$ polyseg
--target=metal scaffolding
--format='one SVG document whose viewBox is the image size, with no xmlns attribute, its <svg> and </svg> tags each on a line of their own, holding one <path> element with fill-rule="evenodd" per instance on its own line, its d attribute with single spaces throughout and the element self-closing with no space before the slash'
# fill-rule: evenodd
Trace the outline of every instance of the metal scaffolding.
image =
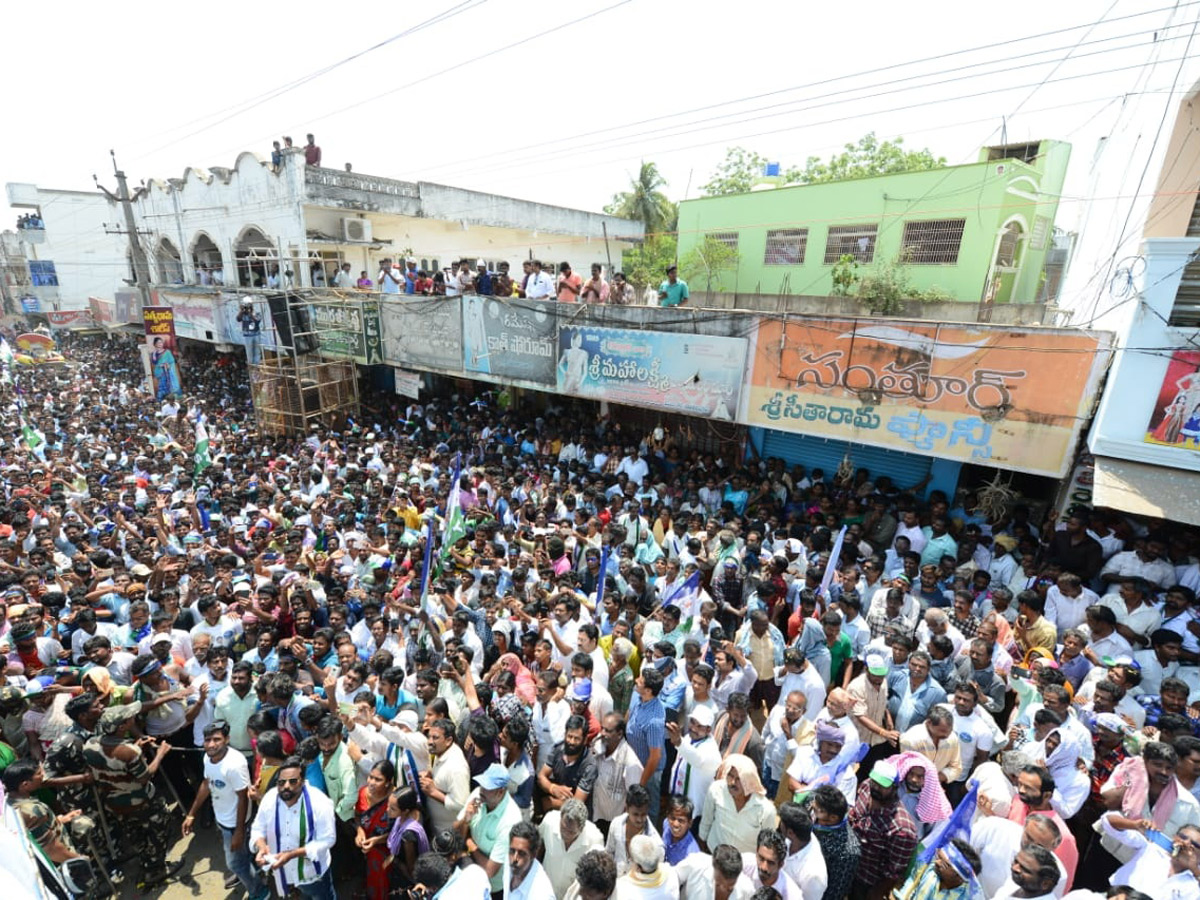
<svg viewBox="0 0 1200 900">
<path fill-rule="evenodd" d="M 344 427 L 346 418 L 358 416 L 359 404 L 356 362 L 352 359 L 322 357 L 319 335 L 310 312 L 311 297 L 302 293 L 288 292 L 267 295 L 267 300 L 281 347 L 276 351 L 264 350 L 260 364 L 249 367 L 253 405 L 259 432 L 295 435 L 308 433 L 312 425 L 319 424 L 335 429 Z"/>
</svg>

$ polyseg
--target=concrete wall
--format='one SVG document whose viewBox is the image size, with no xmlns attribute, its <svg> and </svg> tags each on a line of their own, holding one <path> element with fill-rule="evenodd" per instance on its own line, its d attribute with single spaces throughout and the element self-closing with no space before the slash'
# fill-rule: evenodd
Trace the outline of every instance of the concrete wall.
<svg viewBox="0 0 1200 900">
<path fill-rule="evenodd" d="M 501 261 L 508 261 L 515 278 L 520 274 L 522 261 L 532 257 L 553 265 L 565 260 L 586 277 L 593 262 L 608 268 L 603 238 L 575 237 L 540 230 L 535 238 L 529 229 L 490 227 L 429 218 L 369 213 L 375 246 L 347 244 L 333 246 L 313 244 L 311 249 L 340 251 L 352 265 L 355 276 L 364 268 L 375 278 L 382 258 L 399 259 L 408 249 L 420 265 L 423 259 L 431 268 L 435 260 L 443 267 L 460 258 L 468 258 L 472 264 L 481 257 L 493 268 Z M 304 212 L 308 229 L 331 235 L 342 235 L 342 219 L 359 215 L 346 210 L 306 206 Z M 614 264 L 620 264 L 621 243 L 609 241 Z"/>
<path fill-rule="evenodd" d="M 714 293 L 710 296 L 700 289 L 694 289 L 691 303 L 710 308 L 748 310 L 797 314 L 860 317 L 870 317 L 872 312 L 863 301 L 853 297 L 809 295 L 802 296 L 742 293 Z M 1045 324 L 1046 305 L 1041 303 L 1025 304 L 1002 304 L 987 308 L 978 303 L 966 303 L 907 300 L 899 316 L 933 321 L 952 322 L 1035 325 Z"/>
<path fill-rule="evenodd" d="M 1161 173 L 1147 213 L 1143 234 L 1146 238 L 1180 237 L 1186 234 L 1195 203 L 1200 163 L 1200 90 L 1194 90 L 1180 102 L 1172 133 L 1164 157 L 1172 162 Z"/>
<path fill-rule="evenodd" d="M 30 292 L 39 297 L 43 310 L 59 308 L 65 310 L 88 309 L 88 296 L 111 297 L 128 273 L 126 258 L 127 243 L 124 235 L 106 234 L 105 223 L 115 224 L 120 220 L 101 193 L 45 189 L 34 185 L 13 183 L 6 186 L 10 205 L 21 208 L 40 209 L 46 231 L 36 235 L 40 240 L 24 243 L 26 259 L 54 262 L 59 288 L 29 288 Z"/>
</svg>

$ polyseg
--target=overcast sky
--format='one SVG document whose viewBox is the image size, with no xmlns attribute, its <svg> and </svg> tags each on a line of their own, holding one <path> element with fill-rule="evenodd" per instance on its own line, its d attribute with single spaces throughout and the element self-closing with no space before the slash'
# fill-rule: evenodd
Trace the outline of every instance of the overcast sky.
<svg viewBox="0 0 1200 900">
<path fill-rule="evenodd" d="M 569 206 L 600 209 L 646 158 L 659 164 L 673 200 L 696 195 L 728 147 L 738 143 L 790 166 L 828 153 L 868 131 L 930 149 L 954 163 L 973 161 L 980 145 L 999 142 L 1004 119 L 1009 141 L 1048 137 L 1069 141 L 1075 149 L 1059 225 L 1070 226 L 1089 190 L 1088 166 L 1101 136 L 1134 128 L 1152 138 L 1174 83 L 1180 91 L 1200 75 L 1200 39 L 1190 43 L 1200 2 L 1153 0 L 1011 0 L 998 6 L 931 0 L 910 4 L 870 1 L 825 4 L 756 0 L 717 4 L 711 0 L 416 0 L 338 4 L 264 4 L 218 0 L 197 6 L 141 2 L 75 5 L 68 16 L 57 4 L 20 3 L 6 8 L 2 43 L 8 87 L 7 139 L 0 143 L 0 180 L 90 190 L 92 172 L 111 184 L 110 147 L 133 181 L 178 176 L 188 166 L 229 166 L 242 149 L 269 155 L 272 138 L 315 131 L 326 165 L 403 179 L 432 181 Z"/>
</svg>

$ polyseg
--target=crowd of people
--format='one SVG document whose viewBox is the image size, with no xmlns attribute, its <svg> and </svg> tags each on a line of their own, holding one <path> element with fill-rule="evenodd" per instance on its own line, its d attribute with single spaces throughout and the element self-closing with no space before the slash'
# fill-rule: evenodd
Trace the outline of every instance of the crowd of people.
<svg viewBox="0 0 1200 900">
<path fill-rule="evenodd" d="M 329 279 L 323 271 L 320 276 L 322 284 L 328 283 L 338 287 L 394 294 L 455 297 L 470 294 L 501 297 L 516 297 L 574 303 L 632 305 L 638 302 L 638 294 L 623 272 L 613 273 L 611 282 L 605 278 L 603 266 L 598 263 L 590 265 L 590 277 L 585 280 L 566 260 L 557 266 L 557 276 L 538 259 L 524 260 L 520 277 L 513 278 L 509 262 L 498 262 L 495 272 L 490 270 L 485 260 L 477 259 L 473 266 L 469 259 L 456 260 L 443 269 L 432 272 L 419 268 L 416 260 L 410 259 L 398 264 L 389 257 L 380 261 L 380 270 L 374 282 L 362 271 L 358 280 L 352 279 L 349 263 Z M 681 305 L 689 298 L 686 283 L 678 279 L 676 266 L 670 266 L 660 292 L 651 292 L 643 299 L 667 306 Z"/>
<path fill-rule="evenodd" d="M 582 403 L 524 405 L 484 392 L 414 401 L 367 395 L 363 413 L 284 438 L 256 430 L 243 361 L 230 355 L 182 366 L 184 393 L 159 400 L 143 385 L 136 344 L 82 337 L 66 346 L 67 366 L 22 368 L 1 378 L 0 649 L 7 659 L 0 699 L 0 783 L 4 788 L 0 873 L 39 875 L 48 897 L 104 893 L 118 871 L 151 893 L 189 867 L 188 834 L 220 833 L 227 884 L 251 897 L 404 896 L 579 900 L 910 900 L 1049 897 L 1200 898 L 1200 635 L 1196 533 L 1084 508 L 1041 515 L 1042 503 L 1004 509 L 847 467 L 831 474 L 798 464 L 697 451 L 661 428 L 644 435 Z"/>
<path fill-rule="evenodd" d="M 17 217 L 16 226 L 17 230 L 44 230 L 44 222 L 37 211 L 32 213 L 24 214 Z"/>
</svg>

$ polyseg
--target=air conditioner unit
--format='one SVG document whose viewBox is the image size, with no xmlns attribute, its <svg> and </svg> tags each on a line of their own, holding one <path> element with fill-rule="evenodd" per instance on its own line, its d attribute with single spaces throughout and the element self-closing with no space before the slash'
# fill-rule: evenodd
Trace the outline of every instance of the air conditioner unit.
<svg viewBox="0 0 1200 900">
<path fill-rule="evenodd" d="M 342 220 L 344 240 L 348 242 L 370 242 L 372 238 L 371 220 L 359 218 L 347 218 Z"/>
</svg>

